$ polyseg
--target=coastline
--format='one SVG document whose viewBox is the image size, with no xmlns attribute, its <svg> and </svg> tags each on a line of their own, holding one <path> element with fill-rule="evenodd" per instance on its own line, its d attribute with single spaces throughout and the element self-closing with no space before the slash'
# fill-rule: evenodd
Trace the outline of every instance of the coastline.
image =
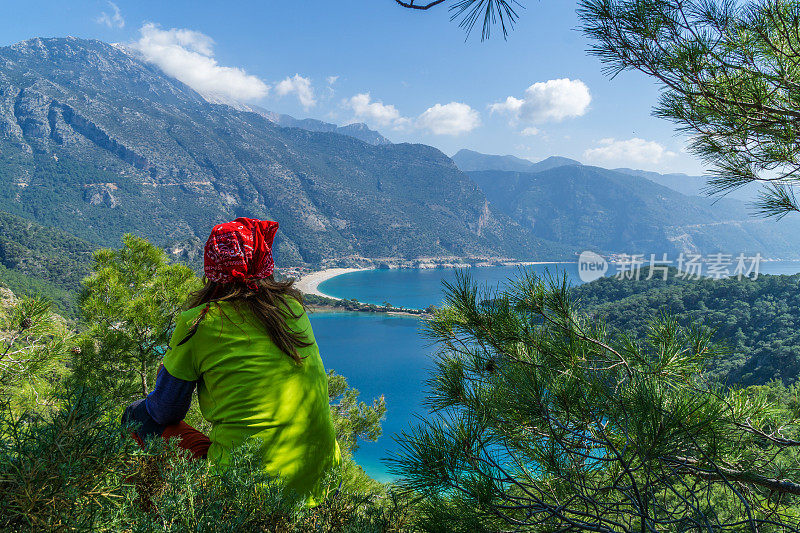
<svg viewBox="0 0 800 533">
<path fill-rule="evenodd" d="M 295 287 L 303 293 L 318 296 L 335 300 L 341 299 L 320 292 L 318 288 L 320 284 L 332 278 L 346 273 L 370 270 L 369 268 L 331 268 L 309 273 L 296 282 Z"/>
<path fill-rule="evenodd" d="M 351 267 L 331 268 L 310 272 L 297 280 L 294 286 L 304 294 L 317 296 L 337 301 L 342 299 L 324 293 L 319 290 L 319 285 L 330 279 L 347 273 L 379 269 L 376 265 L 368 267 Z M 462 268 L 479 268 L 495 266 L 523 266 L 547 264 L 567 264 L 578 263 L 575 261 L 506 261 L 499 264 L 487 263 L 470 264 L 466 263 L 448 263 L 442 264 L 424 263 L 413 266 L 390 265 L 390 269 L 418 268 L 423 269 Z"/>
<path fill-rule="evenodd" d="M 431 309 L 411 309 L 400 307 L 387 307 L 380 305 L 363 303 L 352 299 L 343 299 L 326 294 L 318 288 L 322 283 L 335 277 L 348 273 L 372 270 L 413 268 L 425 270 L 432 269 L 473 268 L 479 268 L 493 266 L 503 266 L 507 267 L 549 264 L 561 265 L 578 263 L 574 261 L 508 261 L 501 264 L 436 264 L 424 263 L 413 266 L 400 265 L 380 266 L 326 268 L 318 271 L 309 272 L 304 275 L 297 271 L 293 272 L 298 278 L 294 286 L 304 294 L 310 297 L 307 303 L 310 310 L 321 312 L 345 312 L 380 313 L 388 315 L 421 317 L 431 313 Z M 609 263 L 616 264 L 619 262 L 610 259 Z M 789 262 L 800 262 L 800 260 L 783 260 Z M 765 259 L 764 262 L 777 261 L 773 259 Z M 0 304 L 2 304 L 2 293 L 0 293 Z"/>
</svg>

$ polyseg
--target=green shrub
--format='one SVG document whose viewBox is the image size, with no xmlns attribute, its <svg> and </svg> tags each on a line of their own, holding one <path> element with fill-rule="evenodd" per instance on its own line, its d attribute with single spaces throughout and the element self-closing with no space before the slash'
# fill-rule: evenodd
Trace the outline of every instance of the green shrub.
<svg viewBox="0 0 800 533">
<path fill-rule="evenodd" d="M 191 461 L 181 449 L 160 439 L 153 439 L 142 451 L 108 414 L 110 410 L 106 401 L 84 389 L 79 389 L 62 398 L 58 407 L 48 417 L 30 410 L 18 414 L 5 402 L 0 410 L 0 529 L 7 531 L 159 531 L 178 532 L 227 531 L 239 533 L 268 531 L 293 532 L 320 531 L 383 532 L 396 531 L 403 522 L 407 506 L 374 481 L 357 483 L 360 469 L 348 458 L 325 478 L 326 496 L 318 506 L 309 509 L 297 495 L 262 471 L 258 455 L 249 447 L 233 451 L 230 465 L 215 468 L 204 461 Z"/>
</svg>

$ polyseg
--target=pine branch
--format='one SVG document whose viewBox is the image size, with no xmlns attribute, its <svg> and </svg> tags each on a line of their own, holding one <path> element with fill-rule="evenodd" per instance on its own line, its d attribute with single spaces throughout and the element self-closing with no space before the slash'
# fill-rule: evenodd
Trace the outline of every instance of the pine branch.
<svg viewBox="0 0 800 533">
<path fill-rule="evenodd" d="M 791 480 L 771 478 L 751 472 L 736 470 L 715 464 L 710 467 L 703 467 L 699 460 L 677 456 L 675 457 L 664 457 L 665 461 L 685 467 L 690 474 L 708 480 L 724 480 L 756 485 L 778 493 L 800 495 L 800 484 Z"/>
<path fill-rule="evenodd" d="M 427 10 L 435 6 L 445 2 L 447 0 L 433 0 L 429 2 L 422 4 L 415 4 L 415 0 L 411 0 L 407 2 L 402 0 L 395 0 L 396 3 L 405 8 L 420 10 Z"/>
</svg>

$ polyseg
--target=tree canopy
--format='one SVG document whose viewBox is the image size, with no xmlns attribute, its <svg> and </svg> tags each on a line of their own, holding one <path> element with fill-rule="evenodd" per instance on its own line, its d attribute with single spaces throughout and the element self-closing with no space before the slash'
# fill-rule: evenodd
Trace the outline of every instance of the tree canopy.
<svg viewBox="0 0 800 533">
<path fill-rule="evenodd" d="M 177 315 L 181 311 L 190 292 L 200 287 L 199 280 L 190 268 L 181 264 L 171 264 L 165 252 L 143 239 L 127 234 L 123 239 L 123 246 L 120 250 L 102 249 L 95 253 L 92 274 L 84 280 L 82 293 L 79 298 L 83 321 L 88 325 L 87 341 L 82 347 L 78 363 L 87 383 L 105 384 L 108 391 L 117 389 L 118 399 L 132 399 L 149 393 L 161 358 L 167 350 Z"/>
<path fill-rule="evenodd" d="M 612 77 L 626 70 L 642 71 L 660 84 L 663 92 L 654 113 L 675 123 L 680 130 L 690 135 L 690 150 L 711 166 L 710 193 L 722 193 L 752 182 L 759 182 L 765 185 L 756 206 L 763 215 L 780 217 L 799 209 L 793 190 L 800 177 L 800 3 L 793 0 L 756 0 L 745 3 L 728 0 L 581 0 L 579 10 L 584 32 L 593 42 L 590 52 L 601 59 Z"/>
</svg>

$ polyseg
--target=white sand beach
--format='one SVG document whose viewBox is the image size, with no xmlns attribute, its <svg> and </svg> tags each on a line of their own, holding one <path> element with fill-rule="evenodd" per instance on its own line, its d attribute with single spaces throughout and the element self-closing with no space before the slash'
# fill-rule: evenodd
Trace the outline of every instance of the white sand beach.
<svg viewBox="0 0 800 533">
<path fill-rule="evenodd" d="M 332 268 L 310 273 L 304 276 L 296 282 L 295 287 L 305 294 L 309 294 L 331 298 L 337 300 L 339 299 L 323 293 L 318 290 L 318 286 L 323 282 L 329 279 L 346 273 L 369 270 L 365 268 Z"/>
</svg>

